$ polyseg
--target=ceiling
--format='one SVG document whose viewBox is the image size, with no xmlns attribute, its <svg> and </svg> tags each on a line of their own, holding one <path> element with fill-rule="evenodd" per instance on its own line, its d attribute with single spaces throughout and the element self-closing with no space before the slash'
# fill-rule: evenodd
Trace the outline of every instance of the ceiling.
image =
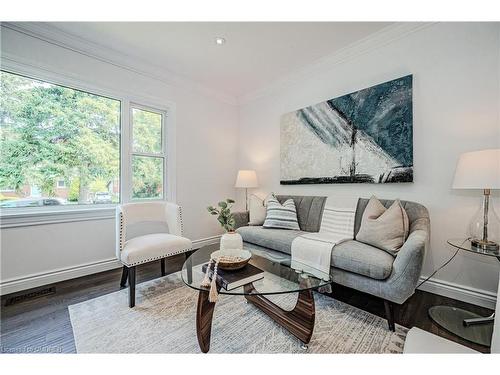
<svg viewBox="0 0 500 375">
<path fill-rule="evenodd" d="M 65 22 L 49 24 L 65 32 L 144 61 L 209 88 L 235 97 L 239 97 L 263 88 L 270 83 L 337 51 L 391 24 L 388 23 L 350 22 L 301 22 L 289 23 L 279 22 L 263 23 L 253 22 L 243 23 L 211 22 L 164 22 L 160 23 L 132 22 Z M 226 43 L 219 47 L 215 42 L 216 37 L 226 38 Z"/>
</svg>

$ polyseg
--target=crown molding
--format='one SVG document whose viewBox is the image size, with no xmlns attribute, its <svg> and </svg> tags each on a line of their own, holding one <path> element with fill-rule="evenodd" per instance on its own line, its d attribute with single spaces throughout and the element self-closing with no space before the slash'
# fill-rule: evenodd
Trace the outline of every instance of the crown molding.
<svg viewBox="0 0 500 375">
<path fill-rule="evenodd" d="M 104 46 L 61 30 L 56 27 L 46 23 L 40 22 L 2 22 L 1 26 L 43 41 L 101 61 L 143 76 L 157 80 L 171 86 L 193 90 L 205 96 L 211 97 L 230 105 L 237 105 L 237 101 L 235 97 L 229 94 L 207 87 L 178 74 L 166 70 L 162 67 L 152 64 L 146 61 L 130 55 Z"/>
<path fill-rule="evenodd" d="M 264 97 L 332 67 L 349 61 L 436 24 L 435 22 L 405 22 L 395 23 L 314 62 L 296 70 L 282 77 L 272 81 L 266 86 L 237 97 L 207 87 L 190 80 L 182 76 L 145 61 L 116 50 L 111 49 L 61 30 L 49 24 L 40 22 L 2 22 L 2 26 L 75 52 L 162 82 L 168 85 L 194 90 L 205 96 L 211 97 L 230 105 L 243 105 Z"/>
<path fill-rule="evenodd" d="M 263 88 L 258 89 L 237 97 L 238 105 L 244 105 L 256 100 L 267 96 L 310 77 L 335 66 L 352 60 L 377 49 L 415 33 L 435 24 L 437 22 L 402 22 L 390 25 L 360 40 L 350 44 L 343 48 L 312 63 L 307 65 L 271 82 Z"/>
</svg>

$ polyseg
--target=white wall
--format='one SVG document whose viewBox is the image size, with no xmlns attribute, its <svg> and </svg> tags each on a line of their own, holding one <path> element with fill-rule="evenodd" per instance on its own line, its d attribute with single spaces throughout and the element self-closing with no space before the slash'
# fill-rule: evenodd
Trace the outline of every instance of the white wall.
<svg viewBox="0 0 500 375">
<path fill-rule="evenodd" d="M 237 164 L 236 156 L 238 129 L 237 107 L 224 102 L 192 88 L 178 84 L 173 85 L 90 57 L 7 28 L 2 27 L 1 44 L 2 57 L 13 58 L 25 66 L 45 69 L 84 81 L 89 85 L 112 91 L 147 97 L 157 103 L 175 106 L 176 144 L 176 185 L 177 201 L 183 208 L 185 235 L 194 241 L 220 234 L 220 228 L 215 221 L 206 211 L 205 207 L 227 197 L 234 197 L 235 192 L 233 187 Z M 1 272 L 2 294 L 116 266 L 116 262 L 110 262 L 114 257 L 114 219 L 98 220 L 1 229 Z"/>
<path fill-rule="evenodd" d="M 177 201 L 183 206 L 186 235 L 194 240 L 210 237 L 220 232 L 219 226 L 205 213 L 205 206 L 236 194 L 233 187 L 237 167 L 257 169 L 262 192 L 328 195 L 334 204 L 352 207 L 358 197 L 374 194 L 383 198 L 399 198 L 420 202 L 430 209 L 432 228 L 432 242 L 425 261 L 424 276 L 429 274 L 452 255 L 452 251 L 446 244 L 446 238 L 463 236 L 468 220 L 480 202 L 479 192 L 454 191 L 450 187 L 457 157 L 464 151 L 500 146 L 500 97 L 499 93 L 500 71 L 500 29 L 498 23 L 484 24 L 437 24 L 397 38 L 389 34 L 385 41 L 367 40 L 339 56 L 328 59 L 267 89 L 261 96 L 247 96 L 239 108 L 182 85 L 166 83 L 2 27 L 2 54 L 32 65 L 88 81 L 89 85 L 146 96 L 160 102 L 174 103 L 176 108 Z M 414 75 L 414 143 L 415 183 L 402 185 L 335 185 L 279 186 L 279 118 L 284 113 L 410 73 Z M 1 293 L 5 293 L 114 267 L 114 223 L 112 219 L 1 229 Z M 499 261 L 470 254 L 461 254 L 425 286 L 429 290 L 492 307 L 498 278 Z M 495 193 L 495 207 L 500 214 L 499 194 Z"/>
<path fill-rule="evenodd" d="M 457 158 L 464 151 L 500 147 L 499 96 L 499 78 L 500 28 L 498 23 L 468 24 L 449 24 L 431 25 L 401 37 L 392 35 L 383 43 L 366 41 L 367 48 L 356 47 L 357 51 L 343 51 L 345 58 L 331 58 L 331 64 L 326 60 L 265 90 L 259 95 L 247 96 L 240 108 L 240 132 L 239 167 L 257 169 L 261 193 L 272 192 L 328 196 L 331 204 L 354 207 L 357 197 L 369 197 L 374 194 L 381 198 L 398 198 L 420 202 L 429 209 L 431 217 L 431 244 L 425 260 L 423 275 L 427 275 L 452 256 L 453 250 L 445 243 L 448 238 L 464 236 L 469 219 L 478 207 L 481 192 L 458 191 L 450 189 Z M 414 184 L 396 184 L 279 186 L 280 116 L 285 113 L 408 74 L 414 74 Z M 499 274 L 499 263 L 496 259 L 461 253 L 456 259 L 434 277 L 435 281 L 424 286 L 429 290 L 487 306 L 493 307 Z M 496 192 L 494 196 L 496 210 L 500 213 L 499 196 Z"/>
</svg>

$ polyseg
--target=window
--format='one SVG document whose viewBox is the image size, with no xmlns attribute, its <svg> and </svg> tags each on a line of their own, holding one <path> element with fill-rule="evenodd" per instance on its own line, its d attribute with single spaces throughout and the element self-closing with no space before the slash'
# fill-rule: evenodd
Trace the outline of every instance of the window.
<svg viewBox="0 0 500 375">
<path fill-rule="evenodd" d="M 158 199 L 164 197 L 164 176 L 165 158 L 163 136 L 163 132 L 164 114 L 157 111 L 132 105 L 131 107 L 132 137 L 132 199 Z"/>
<path fill-rule="evenodd" d="M 166 166 L 165 124 L 166 112 L 132 103 L 125 99 L 116 99 L 34 79 L 0 70 L 0 86 L 2 94 L 0 100 L 0 208 L 21 208 L 55 206 L 61 208 L 82 205 L 102 205 L 142 199 L 164 199 Z M 122 125 L 131 129 L 131 134 L 121 132 Z M 131 146 L 123 148 L 124 156 L 120 151 L 124 143 Z M 119 192 L 126 192 L 122 198 Z"/>
</svg>

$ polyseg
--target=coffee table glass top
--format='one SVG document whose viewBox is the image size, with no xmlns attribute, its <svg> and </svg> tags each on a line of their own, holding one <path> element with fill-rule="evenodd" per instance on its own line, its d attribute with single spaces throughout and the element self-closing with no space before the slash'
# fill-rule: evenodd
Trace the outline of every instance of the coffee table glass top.
<svg viewBox="0 0 500 375">
<path fill-rule="evenodd" d="M 297 292 L 329 285 L 331 281 L 330 275 L 300 263 L 291 260 L 291 256 L 286 254 L 273 251 L 267 251 L 245 246 L 245 250 L 252 252 L 252 258 L 248 262 L 264 271 L 264 277 L 261 279 L 252 283 L 254 287 L 249 293 L 245 292 L 243 287 L 227 290 L 221 288 L 219 294 L 240 295 L 251 294 L 264 295 Z M 210 260 L 211 253 L 219 249 L 214 246 L 205 246 L 192 254 L 184 263 L 181 274 L 184 282 L 187 286 L 197 290 L 208 291 L 209 288 L 201 287 L 201 283 L 204 278 L 204 274 L 201 267 Z M 232 271 L 236 273 L 240 271 Z"/>
</svg>

